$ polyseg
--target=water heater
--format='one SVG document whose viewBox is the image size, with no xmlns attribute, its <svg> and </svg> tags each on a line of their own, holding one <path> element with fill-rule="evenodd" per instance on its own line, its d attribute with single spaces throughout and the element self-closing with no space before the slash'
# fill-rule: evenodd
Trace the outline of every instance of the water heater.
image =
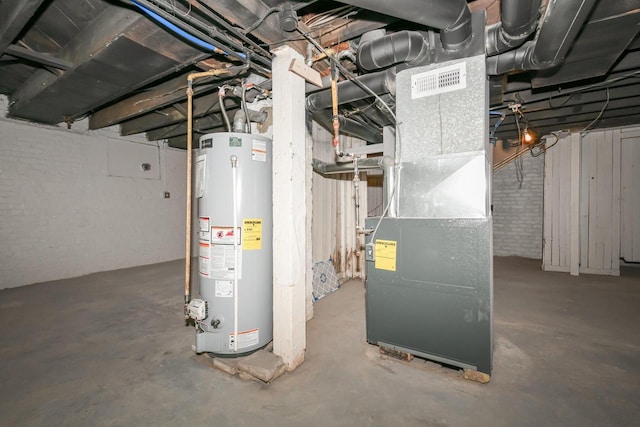
<svg viewBox="0 0 640 427">
<path fill-rule="evenodd" d="M 196 324 L 196 353 L 206 352 L 229 356 L 245 354 L 261 348 L 272 340 L 272 177 L 271 140 L 261 136 L 241 133 L 212 133 L 200 137 L 195 172 L 196 176 L 195 195 L 198 199 L 198 262 L 200 298 L 191 302 L 188 309 Z"/>
</svg>

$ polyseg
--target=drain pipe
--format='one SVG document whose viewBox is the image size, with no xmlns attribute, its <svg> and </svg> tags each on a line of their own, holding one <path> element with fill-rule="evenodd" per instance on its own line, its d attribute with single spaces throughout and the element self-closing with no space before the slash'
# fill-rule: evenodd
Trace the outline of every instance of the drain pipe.
<svg viewBox="0 0 640 427">
<path fill-rule="evenodd" d="M 551 0 L 548 5 L 538 36 L 533 42 L 527 42 L 519 48 L 487 59 L 487 74 L 492 75 L 498 75 L 514 71 L 537 70 L 552 68 L 563 62 L 576 37 L 582 28 L 597 0 Z"/>
<path fill-rule="evenodd" d="M 488 56 L 496 55 L 522 45 L 527 38 L 534 32 L 538 24 L 539 12 L 541 0 L 502 0 L 500 4 L 501 12 L 501 22 L 495 24 L 487 27 L 485 41 L 486 51 Z"/>
<path fill-rule="evenodd" d="M 225 70 L 212 70 L 203 72 L 192 73 L 187 76 L 187 88 L 186 92 L 187 98 L 187 173 L 186 196 L 185 258 L 185 278 L 184 301 L 184 311 L 185 319 L 190 319 L 187 310 L 187 306 L 191 300 L 191 233 L 192 199 L 192 156 L 193 134 L 193 81 L 199 78 L 215 76 L 225 73 Z"/>
<path fill-rule="evenodd" d="M 449 51 L 458 51 L 465 47 L 472 37 L 471 16 L 466 0 L 397 0 L 393 1 L 385 0 L 341 0 L 341 2 L 362 8 L 372 10 L 387 15 L 441 30 L 440 37 L 443 47 Z"/>
</svg>

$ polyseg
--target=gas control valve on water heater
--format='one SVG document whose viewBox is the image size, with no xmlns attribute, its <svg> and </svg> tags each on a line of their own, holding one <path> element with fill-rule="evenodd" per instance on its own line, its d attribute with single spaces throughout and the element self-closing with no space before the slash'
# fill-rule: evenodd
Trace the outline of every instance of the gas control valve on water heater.
<svg viewBox="0 0 640 427">
<path fill-rule="evenodd" d="M 220 355 L 241 355 L 260 349 L 272 340 L 272 183 L 271 140 L 260 136 L 240 133 L 214 133 L 202 136 L 196 163 L 196 175 L 195 196 L 199 199 L 198 227 L 200 299 L 192 300 L 188 307 L 189 316 L 196 322 L 196 353 L 209 352 Z"/>
</svg>

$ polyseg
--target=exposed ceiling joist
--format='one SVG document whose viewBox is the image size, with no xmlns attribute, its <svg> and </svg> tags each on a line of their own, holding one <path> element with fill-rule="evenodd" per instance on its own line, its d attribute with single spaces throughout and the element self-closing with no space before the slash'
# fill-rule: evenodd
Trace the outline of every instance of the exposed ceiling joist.
<svg viewBox="0 0 640 427">
<path fill-rule="evenodd" d="M 10 45 L 5 49 L 5 54 L 24 59 L 44 66 L 51 67 L 61 70 L 66 71 L 70 70 L 74 65 L 68 61 L 59 59 L 47 54 L 33 51 L 17 45 Z"/>
<path fill-rule="evenodd" d="M 153 141 L 171 138 L 188 134 L 186 121 L 172 125 L 152 130 L 146 133 L 146 136 L 149 141 Z M 193 120 L 193 131 L 202 133 L 210 131 L 210 130 L 223 127 L 225 123 L 219 115 L 210 115 Z M 235 114 L 239 109 L 228 110 L 229 119 L 232 120 Z"/>
<path fill-rule="evenodd" d="M 75 38 L 75 40 L 63 48 L 58 57 L 73 64 L 71 69 L 59 76 L 55 75 L 43 70 L 38 71 L 23 85 L 11 95 L 10 115 L 28 118 L 45 123 L 58 123 L 64 120 L 62 116 L 73 110 L 71 108 L 63 112 L 59 111 L 58 104 L 61 100 L 51 94 L 57 91 L 57 87 L 63 79 L 68 79 L 76 70 L 100 52 L 107 48 L 128 29 L 133 25 L 146 21 L 140 15 L 130 10 L 122 8 L 107 8 L 97 19 Z"/>
<path fill-rule="evenodd" d="M 5 52 L 8 46 L 10 46 L 42 4 L 44 0 L 23 0 L 21 1 L 4 1 L 0 2 L 0 56 Z"/>
<path fill-rule="evenodd" d="M 185 120 L 187 106 L 185 102 L 171 107 L 160 110 L 123 122 L 120 129 L 122 135 L 129 135 L 148 131 L 154 129 L 171 125 Z M 218 104 L 218 92 L 209 94 L 194 99 L 193 104 L 193 114 L 194 118 L 200 117 L 206 114 L 211 114 L 220 112 L 220 107 Z M 224 102 L 225 108 L 229 110 L 236 108 L 240 105 L 240 101 L 236 98 L 225 97 Z"/>
<path fill-rule="evenodd" d="M 188 72 L 166 82 L 160 84 L 148 90 L 145 90 L 129 98 L 125 99 L 98 111 L 90 117 L 89 124 L 89 129 L 97 129 L 119 123 L 150 112 L 157 109 L 182 101 L 186 98 L 187 80 Z M 208 81 L 200 81 L 198 85 L 194 86 L 194 94 L 197 94 L 209 91 L 218 86 L 220 79 L 228 78 L 233 75 L 230 70 L 230 75 L 221 75 Z"/>
</svg>

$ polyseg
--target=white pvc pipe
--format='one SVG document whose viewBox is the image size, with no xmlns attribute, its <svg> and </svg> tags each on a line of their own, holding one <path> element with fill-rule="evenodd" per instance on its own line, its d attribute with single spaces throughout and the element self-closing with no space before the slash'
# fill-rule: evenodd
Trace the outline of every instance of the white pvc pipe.
<svg viewBox="0 0 640 427">
<path fill-rule="evenodd" d="M 232 170 L 232 178 L 233 210 L 233 229 L 234 251 L 234 330 L 234 340 L 233 349 L 236 353 L 238 349 L 238 238 L 237 199 L 237 156 L 233 155 L 230 157 Z"/>
</svg>

